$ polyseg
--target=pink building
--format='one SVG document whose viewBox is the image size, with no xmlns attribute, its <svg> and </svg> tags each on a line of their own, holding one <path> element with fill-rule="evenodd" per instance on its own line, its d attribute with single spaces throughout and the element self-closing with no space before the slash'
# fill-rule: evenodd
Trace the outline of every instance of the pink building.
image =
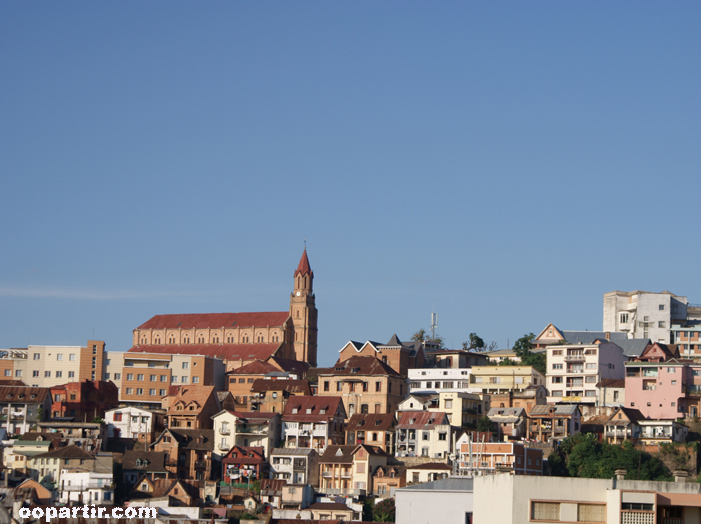
<svg viewBox="0 0 701 524">
<path fill-rule="evenodd" d="M 625 394 L 626 407 L 638 409 L 645 418 L 670 420 L 680 418 L 698 416 L 698 388 L 694 385 L 695 379 L 701 383 L 701 377 L 699 373 L 701 365 L 694 366 L 687 362 L 672 359 L 665 362 L 626 362 Z"/>
</svg>

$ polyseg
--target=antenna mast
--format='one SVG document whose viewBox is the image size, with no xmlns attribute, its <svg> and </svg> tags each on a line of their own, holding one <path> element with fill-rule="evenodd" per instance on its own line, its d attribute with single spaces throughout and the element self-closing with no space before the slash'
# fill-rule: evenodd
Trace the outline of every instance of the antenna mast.
<svg viewBox="0 0 701 524">
<path fill-rule="evenodd" d="M 432 340 L 435 340 L 436 338 L 435 332 L 437 327 L 437 313 L 432 313 L 431 316 L 431 324 Z"/>
</svg>

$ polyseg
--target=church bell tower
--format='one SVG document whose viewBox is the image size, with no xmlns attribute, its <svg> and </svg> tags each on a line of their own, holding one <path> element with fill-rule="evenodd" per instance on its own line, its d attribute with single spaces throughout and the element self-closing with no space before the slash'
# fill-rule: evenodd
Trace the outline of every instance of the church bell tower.
<svg viewBox="0 0 701 524">
<path fill-rule="evenodd" d="M 294 335 L 293 341 L 295 360 L 307 362 L 313 367 L 317 367 L 317 310 L 315 306 L 315 297 L 313 291 L 313 274 L 311 270 L 305 246 L 303 254 L 294 275 L 294 286 L 290 302 L 290 314 L 292 318 Z"/>
</svg>

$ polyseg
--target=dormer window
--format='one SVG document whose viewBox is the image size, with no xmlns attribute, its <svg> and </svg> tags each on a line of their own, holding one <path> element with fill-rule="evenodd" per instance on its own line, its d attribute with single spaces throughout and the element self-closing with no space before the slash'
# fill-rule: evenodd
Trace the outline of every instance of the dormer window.
<svg viewBox="0 0 701 524">
<path fill-rule="evenodd" d="M 37 395 L 35 394 L 31 394 L 30 398 L 33 399 L 35 399 Z"/>
<path fill-rule="evenodd" d="M 314 408 L 313 409 L 313 405 L 312 407 L 308 407 L 306 410 L 306 414 L 310 414 L 312 413 Z"/>
<path fill-rule="evenodd" d="M 338 456 L 343 456 L 343 451 L 340 449 L 338 449 L 335 455 Z"/>
<path fill-rule="evenodd" d="M 321 413 L 319 414 L 325 414 L 326 412 L 326 408 L 321 408 L 319 412 Z"/>
<path fill-rule="evenodd" d="M 299 408 L 298 407 L 294 407 L 292 410 L 293 415 L 294 414 L 298 413 Z"/>
<path fill-rule="evenodd" d="M 360 372 L 360 368 L 359 367 L 357 368 L 352 368 L 351 372 L 354 373 L 358 373 Z"/>
<path fill-rule="evenodd" d="M 376 420 L 375 423 L 376 426 L 378 426 L 382 423 L 381 422 L 380 420 Z"/>
</svg>

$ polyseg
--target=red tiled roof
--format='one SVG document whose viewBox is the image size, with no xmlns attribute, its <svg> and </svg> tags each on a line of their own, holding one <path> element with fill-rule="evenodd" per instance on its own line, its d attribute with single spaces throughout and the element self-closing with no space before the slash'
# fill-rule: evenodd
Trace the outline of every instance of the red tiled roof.
<svg viewBox="0 0 701 524">
<path fill-rule="evenodd" d="M 350 418 L 345 431 L 367 430 L 365 431 L 384 431 L 393 429 L 395 422 L 395 418 L 394 413 L 382 414 L 373 413 L 371 414 L 360 414 L 356 413 Z"/>
<path fill-rule="evenodd" d="M 282 391 L 286 391 L 290 393 L 301 393 L 308 396 L 311 395 L 309 381 L 305 380 L 278 380 L 256 379 L 251 388 L 251 392 Z"/>
<path fill-rule="evenodd" d="M 299 275 L 303 276 L 307 274 L 313 275 L 313 272 L 311 270 L 306 250 L 305 248 L 297 269 L 294 274 L 295 277 Z"/>
<path fill-rule="evenodd" d="M 229 313 L 180 314 L 174 314 L 156 315 L 136 329 L 186 329 L 240 327 L 265 327 L 282 326 L 290 316 L 289 311 L 281 312 L 263 312 Z"/>
<path fill-rule="evenodd" d="M 331 420 L 337 412 L 341 398 L 330 396 L 292 396 L 288 401 L 283 412 L 283 419 L 287 421 L 304 422 L 323 422 Z M 321 409 L 325 409 L 325 413 L 320 413 Z M 307 409 L 311 409 L 311 413 L 307 413 Z M 297 412 L 293 412 L 296 408 Z"/>
<path fill-rule="evenodd" d="M 355 355 L 345 360 L 337 362 L 332 368 L 317 369 L 317 376 L 326 376 L 330 375 L 334 376 L 363 375 L 380 375 L 399 376 L 399 374 L 386 364 L 373 356 L 365 356 Z"/>
<path fill-rule="evenodd" d="M 443 412 L 415 411 L 407 411 L 402 413 L 397 425 L 397 429 L 432 429 L 437 425 L 447 424 L 447 415 Z"/>
<path fill-rule="evenodd" d="M 129 353 L 148 353 L 201 355 L 229 360 L 264 360 L 273 355 L 280 347 L 282 343 L 259 343 L 257 344 L 192 344 L 170 345 L 137 345 L 129 349 Z"/>
<path fill-rule="evenodd" d="M 238 368 L 227 372 L 227 374 L 244 375 L 264 375 L 268 373 L 275 372 L 279 372 L 279 369 L 272 365 L 266 362 L 260 360 L 256 360 Z"/>
<path fill-rule="evenodd" d="M 302 378 L 306 374 L 310 367 L 308 363 L 295 360 L 282 358 L 273 356 L 267 360 L 267 362 L 277 366 L 283 371 L 292 373 L 296 374 Z"/>
</svg>

